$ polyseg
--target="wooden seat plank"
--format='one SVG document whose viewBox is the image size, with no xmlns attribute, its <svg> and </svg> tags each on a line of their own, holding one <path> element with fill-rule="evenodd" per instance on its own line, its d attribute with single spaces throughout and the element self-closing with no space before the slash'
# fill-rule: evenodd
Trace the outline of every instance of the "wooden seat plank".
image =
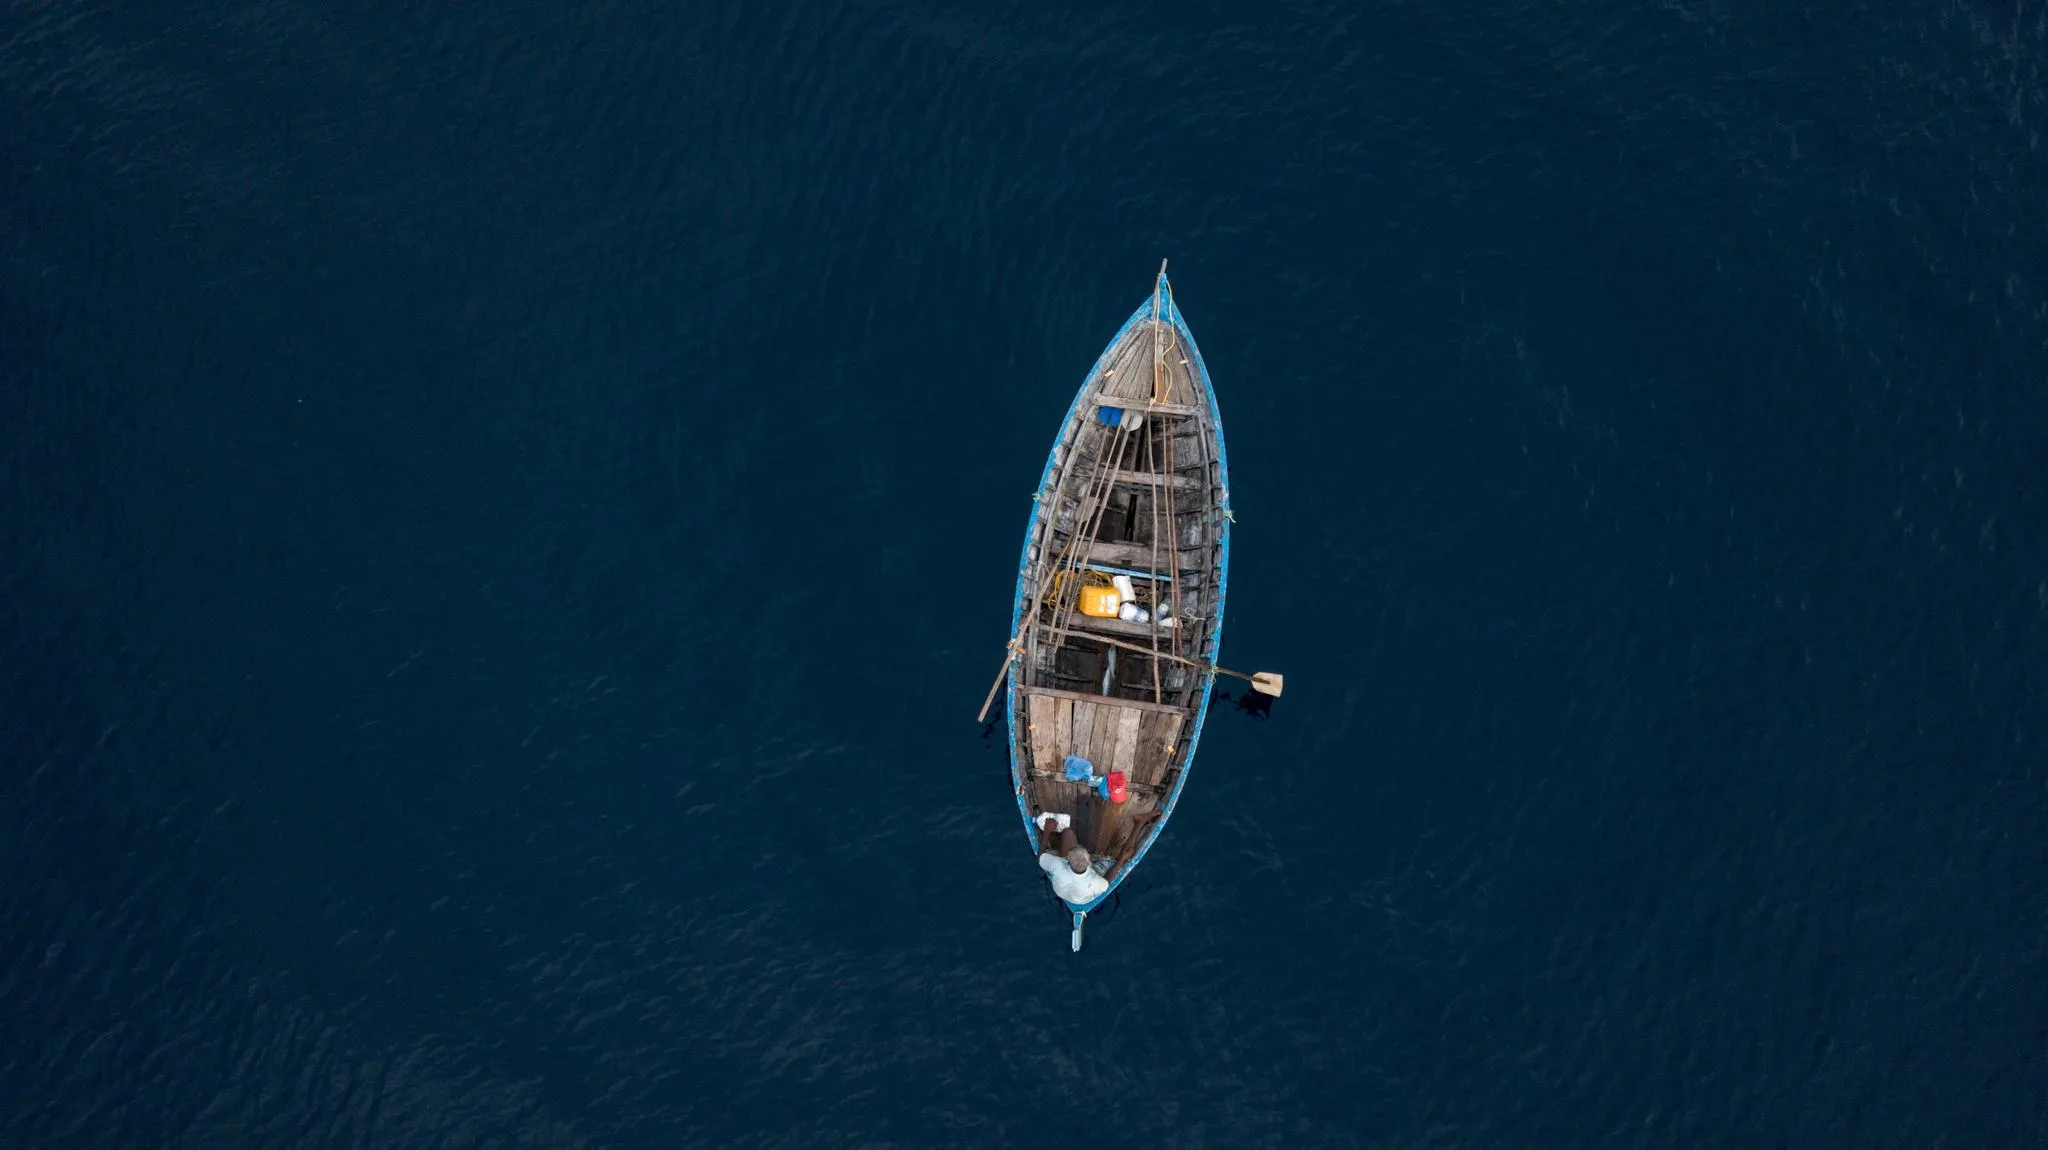
<svg viewBox="0 0 2048 1150">
<path fill-rule="evenodd" d="M 1103 542 L 1098 540 L 1090 545 L 1079 557 L 1085 562 L 1114 564 L 1149 569 L 1155 552 L 1150 542 L 1142 543 Z M 1183 570 L 1206 567 L 1207 543 L 1178 548 L 1179 564 Z M 1157 555 L 1163 571 L 1169 564 L 1169 552 L 1162 547 Z"/>
<path fill-rule="evenodd" d="M 1090 703 L 1072 701 L 1074 712 L 1072 743 L 1066 753 L 1077 754 L 1088 757 L 1088 748 L 1093 737 L 1099 709 Z"/>
<path fill-rule="evenodd" d="M 1128 470 L 1117 470 L 1110 474 L 1110 482 L 1134 486 L 1154 486 L 1169 485 L 1178 490 L 1192 491 L 1202 486 L 1204 481 L 1199 477 L 1177 474 L 1168 475 Z"/>
<path fill-rule="evenodd" d="M 1135 710 L 1123 710 L 1120 715 L 1110 759 L 1110 769 L 1123 772 L 1127 778 L 1135 773 L 1135 767 L 1141 723 L 1145 713 Z"/>
<path fill-rule="evenodd" d="M 1099 394 L 1094 399 L 1094 406 L 1137 411 L 1143 414 L 1155 414 L 1173 416 L 1201 416 L 1207 413 L 1206 406 L 1175 403 L 1151 403 L 1149 396 L 1134 397 Z"/>
<path fill-rule="evenodd" d="M 1155 703 L 1149 700 L 1130 699 L 1047 687 L 1030 686 L 1018 688 L 1020 693 L 1029 697 L 1043 697 L 1049 700 L 1064 700 L 1121 709 L 1133 709 L 1179 715 L 1186 713 L 1184 708 L 1170 704 Z"/>
<path fill-rule="evenodd" d="M 1049 770 L 1054 762 L 1056 735 L 1054 723 L 1056 699 L 1033 694 L 1027 696 L 1027 713 L 1029 718 L 1033 768 L 1040 771 Z"/>
</svg>

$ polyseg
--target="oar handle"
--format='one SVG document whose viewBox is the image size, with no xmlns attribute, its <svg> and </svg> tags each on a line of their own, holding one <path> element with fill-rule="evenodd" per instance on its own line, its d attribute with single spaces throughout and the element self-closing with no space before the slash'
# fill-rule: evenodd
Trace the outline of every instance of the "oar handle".
<svg viewBox="0 0 2048 1150">
<path fill-rule="evenodd" d="M 995 681 L 992 685 L 978 716 L 977 722 L 984 722 L 996 696 L 1006 679 L 1011 664 L 1019 652 L 1020 643 L 1013 638 Z"/>
<path fill-rule="evenodd" d="M 1090 640 L 1175 662 L 1206 671 L 1235 677 L 1252 683 L 1255 689 L 1267 694 L 1279 695 L 1278 676 L 1268 672 L 1248 674 L 1220 667 L 1214 663 L 1183 657 L 1164 651 L 1155 651 L 1147 647 L 1095 633 L 1089 631 L 1085 637 Z"/>
<path fill-rule="evenodd" d="M 1222 669 L 1211 663 L 1177 655 L 1167 651 L 1156 651 L 1148 647 L 1092 632 L 1087 632 L 1084 637 L 1091 641 L 1098 642 L 1139 653 L 1155 656 L 1159 658 L 1196 668 L 1235 675 L 1239 673 Z"/>
</svg>

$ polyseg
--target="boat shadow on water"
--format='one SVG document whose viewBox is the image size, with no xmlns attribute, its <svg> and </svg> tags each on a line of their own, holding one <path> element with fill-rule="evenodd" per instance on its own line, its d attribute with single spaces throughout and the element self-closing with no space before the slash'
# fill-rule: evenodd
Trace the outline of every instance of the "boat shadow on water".
<svg viewBox="0 0 2048 1150">
<path fill-rule="evenodd" d="M 1236 709 L 1256 720 L 1267 720 L 1270 716 L 1274 700 L 1272 696 L 1247 690 L 1235 697 Z M 1215 696 L 1215 701 L 1231 701 L 1233 697 L 1229 691 L 1218 691 Z"/>
</svg>

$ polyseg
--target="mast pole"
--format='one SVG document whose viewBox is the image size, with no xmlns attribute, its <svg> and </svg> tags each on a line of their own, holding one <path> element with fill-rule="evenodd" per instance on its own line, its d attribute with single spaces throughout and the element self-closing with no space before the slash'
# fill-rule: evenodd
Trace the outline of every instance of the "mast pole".
<svg viewBox="0 0 2048 1150">
<path fill-rule="evenodd" d="M 1155 288 L 1153 316 L 1153 361 L 1154 373 L 1152 402 L 1163 404 L 1166 400 L 1164 385 L 1164 333 L 1162 325 L 1162 298 L 1166 277 L 1167 260 L 1163 260 Z"/>
</svg>

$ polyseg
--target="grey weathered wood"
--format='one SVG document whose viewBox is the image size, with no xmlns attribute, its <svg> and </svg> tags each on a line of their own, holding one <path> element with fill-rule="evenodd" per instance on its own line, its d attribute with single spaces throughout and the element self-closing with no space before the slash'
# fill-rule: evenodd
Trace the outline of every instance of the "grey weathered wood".
<svg viewBox="0 0 2048 1150">
<path fill-rule="evenodd" d="M 1030 698 L 1063 699 L 1120 709 L 1131 709 L 1140 711 L 1179 715 L 1186 713 L 1187 707 L 1176 705 L 1155 703 L 1149 700 L 1142 700 L 1106 697 L 1091 693 L 1064 690 L 1044 687 L 1031 686 L 1020 688 L 1020 693 Z"/>
<path fill-rule="evenodd" d="M 1073 700 L 1072 704 L 1074 709 L 1074 714 L 1071 745 L 1063 749 L 1061 760 L 1063 762 L 1066 753 L 1080 754 L 1086 757 L 1094 733 L 1098 709 L 1094 704 Z"/>
<path fill-rule="evenodd" d="M 1028 698 L 1027 711 L 1029 718 L 1032 747 L 1032 761 L 1035 769 L 1045 770 L 1050 768 L 1056 748 L 1056 731 L 1054 725 L 1055 699 L 1039 696 Z"/>
<path fill-rule="evenodd" d="M 1190 655 L 1207 636 L 1213 609 L 1209 590 L 1219 583 L 1217 533 L 1224 496 L 1215 458 L 1214 413 L 1176 338 L 1165 359 L 1165 404 L 1149 404 L 1154 389 L 1152 329 L 1141 322 L 1103 356 L 1097 364 L 1095 389 L 1086 393 L 1060 438 L 1036 521 L 1025 575 L 1029 586 L 1048 581 L 1066 558 L 1152 573 L 1162 581 L 1180 572 L 1179 593 L 1193 599 L 1198 617 L 1171 631 L 1114 620 L 1092 620 L 1070 610 L 1055 626 L 1049 606 L 1027 611 L 1024 644 L 1029 656 L 1019 663 L 1018 717 L 1030 730 L 1016 734 L 1027 773 L 1022 780 L 1031 809 L 1072 813 L 1078 838 L 1091 851 L 1125 861 L 1154 826 L 1187 756 L 1178 739 L 1193 721 L 1205 676 L 1173 666 L 1174 679 L 1162 675 L 1163 701 L 1154 703 L 1151 672 L 1137 655 L 1125 655 L 1117 692 L 1143 693 L 1143 700 L 1099 695 L 1091 682 L 1082 690 L 1065 689 L 1054 675 L 1063 651 L 1095 652 L 1111 637 L 1148 654 L 1155 638 L 1163 657 L 1177 644 Z M 1069 753 L 1083 754 L 1104 770 L 1122 769 L 1129 778 L 1130 802 L 1109 805 L 1084 785 L 1064 780 L 1062 762 Z M 1095 414 L 1105 405 L 1171 418 L 1146 419 L 1138 430 L 1104 428 Z M 1126 524 L 1134 538 L 1090 538 L 1104 521 Z M 1114 502 L 1121 510 L 1098 521 L 1096 510 Z"/>
<path fill-rule="evenodd" d="M 1152 568 L 1153 548 L 1151 543 L 1121 543 L 1096 541 L 1082 552 L 1083 561 L 1153 570 L 1166 573 L 1166 540 L 1161 540 L 1159 568 Z M 1206 542 L 1199 545 L 1178 547 L 1182 567 L 1208 567 L 1209 548 Z"/>
<path fill-rule="evenodd" d="M 1094 407 L 1109 407 L 1137 411 L 1145 415 L 1188 416 L 1205 416 L 1209 413 L 1205 405 L 1178 403 L 1152 403 L 1148 397 L 1129 397 L 1097 394 L 1094 401 Z"/>
<path fill-rule="evenodd" d="M 1176 474 L 1163 476 L 1140 471 L 1120 470 L 1112 474 L 1112 482 L 1131 486 L 1150 487 L 1169 485 L 1180 490 L 1195 490 L 1203 486 L 1205 481 L 1199 477 Z"/>
<path fill-rule="evenodd" d="M 1146 759 L 1143 765 L 1152 769 L 1138 771 L 1139 780 L 1149 785 L 1158 785 L 1169 767 L 1183 758 L 1184 750 L 1179 744 L 1179 737 L 1186 721 L 1186 715 L 1173 715 L 1168 717 L 1165 727 L 1157 735 L 1157 745 L 1160 751 Z"/>
<path fill-rule="evenodd" d="M 1109 759 L 1110 769 L 1123 772 L 1127 777 L 1135 772 L 1139 733 L 1143 714 L 1139 711 L 1126 709 L 1119 714 L 1113 746 Z"/>
<path fill-rule="evenodd" d="M 1129 622 L 1119 619 L 1100 618 L 1076 614 L 1072 626 L 1073 630 L 1134 639 L 1141 643 L 1148 642 L 1156 629 L 1149 623 L 1143 624 Z M 1170 638 L 1165 630 L 1159 630 L 1159 644 L 1162 651 L 1169 649 Z"/>
<path fill-rule="evenodd" d="M 1090 745 L 1090 761 L 1095 764 L 1099 773 L 1107 771 L 1112 758 L 1118 725 L 1118 715 L 1111 713 L 1104 713 L 1095 727 Z"/>
</svg>

